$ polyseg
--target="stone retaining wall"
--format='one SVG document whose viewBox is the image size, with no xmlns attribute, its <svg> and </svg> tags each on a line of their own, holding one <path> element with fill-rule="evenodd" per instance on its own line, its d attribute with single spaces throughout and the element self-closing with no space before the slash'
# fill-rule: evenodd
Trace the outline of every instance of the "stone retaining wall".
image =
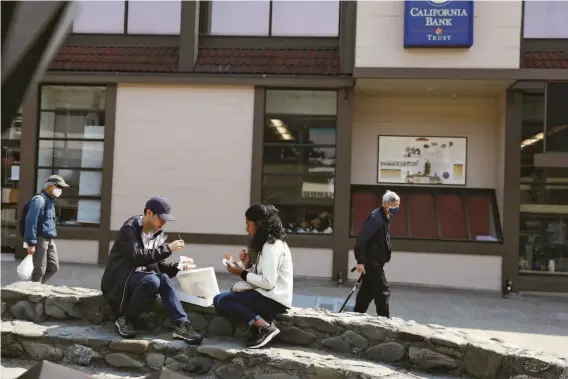
<svg viewBox="0 0 568 379">
<path fill-rule="evenodd" d="M 480 339 L 464 332 L 451 330 L 439 325 L 423 325 L 395 318 L 389 319 L 351 313 L 336 314 L 325 310 L 295 309 L 277 318 L 281 333 L 278 338 L 284 343 L 358 357 L 366 360 L 393 364 L 398 366 L 459 375 L 466 374 L 474 378 L 487 379 L 505 378 L 524 379 L 538 378 L 549 379 L 568 379 L 568 359 L 527 351 L 494 339 Z M 102 323 L 110 318 L 109 309 L 98 291 L 78 288 L 56 287 L 20 281 L 2 289 L 2 319 L 12 318 L 35 321 L 50 319 L 76 319 L 96 323 Z M 188 315 L 196 329 L 208 336 L 235 336 L 240 338 L 247 332 L 244 325 L 216 314 L 213 308 L 187 306 Z M 141 321 L 142 326 L 149 329 L 158 329 L 163 319 L 158 302 L 152 312 L 145 314 Z"/>
</svg>

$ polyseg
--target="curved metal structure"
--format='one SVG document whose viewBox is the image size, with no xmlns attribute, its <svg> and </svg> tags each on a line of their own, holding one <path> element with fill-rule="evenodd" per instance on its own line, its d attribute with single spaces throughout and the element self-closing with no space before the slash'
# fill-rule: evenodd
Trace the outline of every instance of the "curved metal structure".
<svg viewBox="0 0 568 379">
<path fill-rule="evenodd" d="M 29 2 L 1 1 L 1 57 L 2 105 L 2 132 L 9 128 L 13 116 L 21 104 L 28 89 L 32 87 L 42 76 L 68 33 L 70 29 L 76 7 L 75 2 L 67 1 L 40 1 Z"/>
</svg>

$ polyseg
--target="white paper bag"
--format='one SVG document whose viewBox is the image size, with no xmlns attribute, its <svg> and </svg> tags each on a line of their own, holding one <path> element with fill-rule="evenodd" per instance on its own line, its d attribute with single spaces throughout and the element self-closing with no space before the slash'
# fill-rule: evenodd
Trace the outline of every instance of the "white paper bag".
<svg viewBox="0 0 568 379">
<path fill-rule="evenodd" d="M 33 260 L 33 259 L 32 255 L 28 254 L 24 259 L 17 267 L 17 273 L 20 279 L 25 281 L 30 280 L 34 269 Z"/>
</svg>

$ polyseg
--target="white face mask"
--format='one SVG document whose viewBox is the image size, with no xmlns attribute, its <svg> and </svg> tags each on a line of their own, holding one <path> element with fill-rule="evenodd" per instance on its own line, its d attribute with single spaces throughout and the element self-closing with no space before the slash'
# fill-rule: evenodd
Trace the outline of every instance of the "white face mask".
<svg viewBox="0 0 568 379">
<path fill-rule="evenodd" d="M 62 189 L 60 188 L 55 188 L 54 190 L 53 188 L 52 194 L 54 198 L 58 198 L 60 197 L 62 193 Z"/>
</svg>

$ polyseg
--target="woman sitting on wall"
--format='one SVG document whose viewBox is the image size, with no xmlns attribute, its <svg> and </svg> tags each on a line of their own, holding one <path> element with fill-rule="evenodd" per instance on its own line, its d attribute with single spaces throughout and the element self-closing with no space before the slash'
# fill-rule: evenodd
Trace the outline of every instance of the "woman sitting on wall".
<svg viewBox="0 0 568 379">
<path fill-rule="evenodd" d="M 290 250 L 285 241 L 285 233 L 277 209 L 271 205 L 258 205 L 251 206 L 245 213 L 246 221 L 246 230 L 250 238 L 248 252 L 242 251 L 240 257 L 243 267 L 233 263 L 227 263 L 228 271 L 235 275 L 240 276 L 242 281 L 236 283 L 229 292 L 217 295 L 214 300 L 214 305 L 220 312 L 246 321 L 251 328 L 251 334 L 246 343 L 248 348 L 259 348 L 264 346 L 274 338 L 281 331 L 274 325 L 273 320 L 277 314 L 283 313 L 291 307 L 293 290 L 293 264 Z"/>
</svg>

